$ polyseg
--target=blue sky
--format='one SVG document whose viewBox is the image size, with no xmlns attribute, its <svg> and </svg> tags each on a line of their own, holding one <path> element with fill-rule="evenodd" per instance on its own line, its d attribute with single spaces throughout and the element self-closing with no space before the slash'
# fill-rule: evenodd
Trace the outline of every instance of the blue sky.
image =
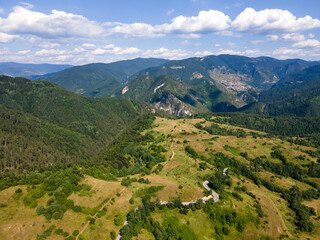
<svg viewBox="0 0 320 240">
<path fill-rule="evenodd" d="M 172 59 L 180 59 L 197 56 L 228 54 L 244 55 L 252 57 L 263 56 L 269 56 L 281 59 L 294 58 L 300 58 L 308 60 L 320 60 L 320 0 L 270 0 L 266 1 L 248 0 L 241 1 L 187 0 L 121 0 L 114 1 L 104 0 L 63 0 L 47 1 L 39 0 L 24 2 L 11 0 L 9 1 L 0 1 L 0 62 L 11 61 L 29 63 L 53 63 L 84 64 L 92 62 L 110 62 L 138 57 L 154 57 Z"/>
</svg>

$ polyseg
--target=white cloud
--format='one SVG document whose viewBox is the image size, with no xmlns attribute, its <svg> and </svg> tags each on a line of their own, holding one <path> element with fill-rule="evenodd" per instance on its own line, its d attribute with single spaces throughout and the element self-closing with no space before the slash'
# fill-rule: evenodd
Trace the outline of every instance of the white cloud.
<svg viewBox="0 0 320 240">
<path fill-rule="evenodd" d="M 273 51 L 273 55 L 283 56 L 294 55 L 298 55 L 302 56 L 303 54 L 303 53 L 302 49 L 296 49 L 284 47 L 280 47 L 282 48 L 279 48 Z"/>
<path fill-rule="evenodd" d="M 314 19 L 307 15 L 304 17 L 297 18 L 297 17 L 287 10 L 275 9 L 266 9 L 261 11 L 257 11 L 252 8 L 247 8 L 241 12 L 231 24 L 233 28 L 237 31 L 242 32 L 247 32 L 269 34 L 276 33 L 297 32 L 320 27 L 320 19 Z"/>
<path fill-rule="evenodd" d="M 235 55 L 252 56 L 259 56 L 257 55 L 261 54 L 260 50 L 256 49 L 248 49 L 244 51 L 239 51 L 227 49 L 220 49 L 220 51 L 216 53 L 217 55 L 224 54 Z"/>
<path fill-rule="evenodd" d="M 209 55 L 213 55 L 214 54 L 210 51 L 206 51 L 200 52 L 202 51 L 197 51 L 197 53 L 196 51 L 194 55 L 198 57 L 209 56 Z"/>
<path fill-rule="evenodd" d="M 210 33 L 214 32 L 221 31 L 228 29 L 231 22 L 230 17 L 226 15 L 222 12 L 215 10 L 210 10 L 206 11 L 200 11 L 198 16 L 186 17 L 181 15 L 173 19 L 170 24 L 165 24 L 159 25 L 155 27 L 157 32 L 168 33 L 175 33 L 179 34 L 184 33 Z"/>
<path fill-rule="evenodd" d="M 305 40 L 305 36 L 303 34 L 297 33 L 286 33 L 288 34 L 283 34 L 282 37 L 283 40 L 292 41 L 300 41 Z"/>
<path fill-rule="evenodd" d="M 45 49 L 50 48 L 55 48 L 60 46 L 60 44 L 56 43 L 42 43 L 38 45 L 38 46 L 42 48 L 47 48 Z"/>
<path fill-rule="evenodd" d="M 25 8 L 30 9 L 34 8 L 34 5 L 26 2 L 19 2 L 19 4 L 23 5 Z"/>
<path fill-rule="evenodd" d="M 22 51 L 18 51 L 17 54 L 20 55 L 25 55 L 31 52 L 31 50 L 20 50 Z"/>
<path fill-rule="evenodd" d="M 173 60 L 177 59 L 181 59 L 186 58 L 192 56 L 192 52 L 180 49 L 176 49 L 170 50 L 166 48 L 158 48 L 160 49 L 150 50 L 144 51 L 142 55 L 145 57 L 153 57 L 169 59 Z"/>
<path fill-rule="evenodd" d="M 176 10 L 172 9 L 168 11 L 167 14 L 168 15 L 172 15 L 175 11 Z"/>
<path fill-rule="evenodd" d="M 8 43 L 12 42 L 17 39 L 19 39 L 19 36 L 17 35 L 11 35 L 4 33 L 0 32 L 0 43 Z"/>
<path fill-rule="evenodd" d="M 224 54 L 235 55 L 244 55 L 244 53 L 240 51 L 236 51 L 227 49 L 226 50 L 224 49 L 220 49 L 219 52 L 215 53 L 218 55 Z"/>
<path fill-rule="evenodd" d="M 293 47 L 300 48 L 316 48 L 320 47 L 320 42 L 318 40 L 314 39 L 306 39 L 308 40 L 304 40 L 296 43 L 292 45 Z"/>
<path fill-rule="evenodd" d="M 109 31 L 114 34 L 117 33 L 128 35 L 135 37 L 158 37 L 165 36 L 161 33 L 156 33 L 155 29 L 152 25 L 144 23 L 138 23 L 126 24 L 120 23 Z"/>
<path fill-rule="evenodd" d="M 83 42 L 82 47 L 88 49 L 92 49 L 96 48 L 96 45 L 91 43 L 84 43 Z"/>
<path fill-rule="evenodd" d="M 97 55 L 111 54 L 118 55 L 125 55 L 136 54 L 140 52 L 141 50 L 137 48 L 133 47 L 130 47 L 123 49 L 112 44 L 111 44 L 101 48 L 98 48 L 92 51 L 92 54 Z"/>
<path fill-rule="evenodd" d="M 279 39 L 279 36 L 278 35 L 274 35 L 270 34 L 271 35 L 267 35 L 267 40 L 270 41 L 275 41 Z"/>
<path fill-rule="evenodd" d="M 140 52 L 141 50 L 137 48 L 134 47 L 130 47 L 122 50 L 119 50 L 121 51 L 117 53 L 123 55 L 130 54 L 135 54 Z"/>
<path fill-rule="evenodd" d="M 34 54 L 37 56 L 50 56 L 61 55 L 66 54 L 66 50 L 56 49 L 43 49 L 38 51 Z"/>
<path fill-rule="evenodd" d="M 178 37 L 188 39 L 199 39 L 202 37 L 198 34 L 191 33 L 189 34 L 181 34 L 177 35 Z"/>
<path fill-rule="evenodd" d="M 309 38 L 314 38 L 316 36 L 314 34 L 310 33 L 308 35 Z"/>
<path fill-rule="evenodd" d="M 0 8 L 0 14 L 3 14 L 4 13 L 4 9 L 2 8 Z"/>
<path fill-rule="evenodd" d="M 0 18 L 0 31 L 11 34 L 29 34 L 37 36 L 43 38 L 63 38 L 76 37 L 80 38 L 101 37 L 105 34 L 105 30 L 98 23 L 91 21 L 84 17 L 80 15 L 76 15 L 71 13 L 67 13 L 63 11 L 52 10 L 51 14 L 48 15 L 40 12 L 33 11 L 23 7 L 19 6 L 15 6 L 7 18 Z"/>
<path fill-rule="evenodd" d="M 160 37 L 166 34 L 176 34 L 180 37 L 185 38 L 200 38 L 200 34 L 216 32 L 223 31 L 228 28 L 231 21 L 229 17 L 220 11 L 212 10 L 207 11 L 200 11 L 198 16 L 186 17 L 181 15 L 172 19 L 171 23 L 167 23 L 158 25 L 153 25 L 145 23 L 134 23 L 130 24 L 118 23 L 109 31 L 112 33 L 119 33 L 124 34 L 129 36 L 140 37 Z"/>
</svg>

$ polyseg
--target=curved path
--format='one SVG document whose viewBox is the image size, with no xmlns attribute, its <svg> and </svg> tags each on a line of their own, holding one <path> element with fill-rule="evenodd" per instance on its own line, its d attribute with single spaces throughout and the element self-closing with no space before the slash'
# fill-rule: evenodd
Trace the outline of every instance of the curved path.
<svg viewBox="0 0 320 240">
<path fill-rule="evenodd" d="M 203 185 L 208 191 L 212 191 L 212 195 L 206 196 L 208 197 L 203 197 L 202 200 L 205 204 L 209 199 L 213 198 L 214 202 L 215 202 L 219 201 L 219 197 L 218 193 L 217 193 L 212 189 L 208 186 L 209 182 L 208 180 L 204 182 L 203 181 Z M 119 232 L 118 236 L 117 236 L 116 240 L 121 240 L 121 229 L 126 225 L 128 225 L 128 220 L 126 219 L 122 227 Z M 192 201 L 188 202 L 182 202 L 182 205 L 186 206 L 191 204 L 195 204 L 197 202 L 195 201 Z M 162 205 L 166 205 L 169 203 L 165 201 L 161 201 L 160 204 Z M 134 210 L 136 211 L 139 209 L 137 208 Z"/>
<path fill-rule="evenodd" d="M 90 220 L 87 221 L 87 222 L 80 231 L 78 235 L 76 236 L 76 240 L 79 240 L 79 237 L 87 228 L 89 226 Z M 92 218 L 96 218 L 97 215 L 99 211 L 101 211 L 105 206 L 109 204 L 109 201 L 106 202 L 106 203 L 102 205 L 99 209 L 92 217 Z M 125 187 L 118 193 L 122 193 L 126 188 Z"/>
<path fill-rule="evenodd" d="M 203 181 L 203 185 L 208 191 L 212 191 L 212 194 L 206 197 L 203 197 L 202 200 L 205 204 L 209 199 L 213 198 L 214 202 L 220 201 L 219 200 L 219 196 L 214 190 L 209 187 L 209 182 L 208 180 L 204 182 Z M 116 240 L 121 240 L 121 229 L 126 225 L 128 225 L 128 220 L 126 219 L 122 227 L 119 232 L 118 236 L 117 236 Z M 170 146 L 170 150 L 172 151 L 172 154 L 169 160 L 171 160 L 174 158 L 175 154 L 175 153 L 172 147 L 173 147 L 173 140 Z M 192 201 L 188 202 L 182 202 L 182 205 L 186 206 L 191 204 L 195 204 L 197 202 L 195 201 Z M 227 175 L 228 169 L 229 168 L 225 168 L 224 170 L 223 168 L 223 175 Z M 161 201 L 160 204 L 162 205 L 166 205 L 169 203 L 165 201 Z M 136 211 L 139 209 L 137 208 L 134 210 Z"/>
</svg>

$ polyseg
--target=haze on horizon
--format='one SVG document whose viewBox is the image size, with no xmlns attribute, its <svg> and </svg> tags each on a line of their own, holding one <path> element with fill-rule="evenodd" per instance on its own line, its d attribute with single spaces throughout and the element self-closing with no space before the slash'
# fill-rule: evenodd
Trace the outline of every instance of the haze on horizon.
<svg viewBox="0 0 320 240">
<path fill-rule="evenodd" d="M 240 1 L 214 1 L 202 0 L 158 1 L 148 0 L 132 1 L 128 0 L 114 1 L 85 1 L 59 0 L 51 2 L 36 0 L 21 2 L 13 0 L 0 3 L 0 62 L 48 63 L 71 64 L 75 65 L 96 62 L 109 62 L 140 57 L 150 57 L 171 59 L 181 59 L 195 56 L 199 57 L 208 55 L 231 54 L 254 57 L 261 56 L 268 56 L 281 59 L 294 58 L 299 58 L 307 60 L 320 60 L 320 43 L 319 39 L 320 27 L 320 1 L 313 0 L 297 1 L 271 0 L 266 3 L 248 0 Z"/>
</svg>

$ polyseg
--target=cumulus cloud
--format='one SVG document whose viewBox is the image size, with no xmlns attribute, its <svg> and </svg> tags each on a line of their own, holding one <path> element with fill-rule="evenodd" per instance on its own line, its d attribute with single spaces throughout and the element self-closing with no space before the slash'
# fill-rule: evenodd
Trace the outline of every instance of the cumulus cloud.
<svg viewBox="0 0 320 240">
<path fill-rule="evenodd" d="M 109 31 L 112 33 L 119 33 L 136 37 L 160 37 L 166 34 L 178 34 L 178 36 L 185 38 L 200 38 L 200 34 L 210 33 L 215 32 L 223 31 L 229 28 L 231 21 L 230 17 L 219 11 L 213 10 L 209 10 L 207 11 L 200 11 L 198 16 L 186 17 L 181 15 L 172 19 L 171 23 L 167 23 L 158 25 L 153 25 L 145 23 L 134 23 L 130 24 L 118 23 Z"/>
<path fill-rule="evenodd" d="M 224 54 L 235 55 L 252 56 L 259 56 L 257 55 L 261 54 L 260 50 L 254 49 L 248 49 L 244 51 L 239 51 L 227 49 L 221 49 L 215 54 L 219 55 Z"/>
<path fill-rule="evenodd" d="M 233 28 L 237 31 L 242 32 L 247 32 L 267 34 L 293 32 L 297 32 L 320 27 L 320 19 L 314 19 L 307 15 L 304 17 L 297 18 L 297 17 L 287 10 L 275 9 L 266 9 L 261 11 L 257 11 L 252 8 L 247 8 L 241 12 L 231 24 Z"/>
<path fill-rule="evenodd" d="M 154 27 L 152 25 L 144 23 L 134 23 L 130 24 L 118 23 L 118 25 L 111 29 L 110 32 L 111 33 L 115 34 L 116 33 L 124 34 L 130 36 L 128 35 L 135 37 L 159 37 L 164 36 L 164 34 L 156 32 Z"/>
<path fill-rule="evenodd" d="M 283 56 L 294 55 L 298 55 L 302 56 L 304 55 L 302 50 L 300 49 L 295 49 L 286 47 L 282 47 L 280 48 L 279 48 L 273 51 L 273 55 L 277 55 L 282 57 L 280 58 L 283 58 Z"/>
<path fill-rule="evenodd" d="M 67 52 L 66 50 L 56 49 L 41 49 L 43 50 L 36 51 L 35 55 L 38 56 L 46 56 L 61 55 L 66 54 Z"/>
<path fill-rule="evenodd" d="M 200 11 L 198 16 L 186 17 L 181 15 L 173 19 L 170 24 L 165 24 L 156 26 L 156 30 L 159 32 L 168 33 L 208 33 L 226 30 L 231 22 L 230 17 L 226 15 L 222 12 L 215 10 L 209 10 L 207 11 Z"/>
<path fill-rule="evenodd" d="M 20 50 L 22 51 L 18 51 L 17 54 L 20 55 L 25 55 L 31 52 L 31 50 Z"/>
<path fill-rule="evenodd" d="M 97 48 L 91 52 L 93 53 L 91 54 L 98 55 L 110 54 L 119 55 L 125 55 L 136 54 L 140 52 L 141 50 L 137 48 L 133 47 L 129 47 L 124 49 L 116 46 L 112 44 L 110 44 L 103 47 Z"/>
<path fill-rule="evenodd" d="M 196 51 L 194 55 L 198 57 L 209 56 L 209 55 L 213 55 L 214 54 L 210 51 L 204 51 L 200 52 L 202 51 L 197 51 L 197 53 Z"/>
<path fill-rule="evenodd" d="M 96 48 L 96 45 L 91 43 L 84 43 L 83 42 L 82 47 L 88 49 L 92 49 Z"/>
<path fill-rule="evenodd" d="M 305 36 L 303 34 L 297 33 L 286 33 L 288 34 L 283 34 L 282 37 L 283 40 L 292 41 L 300 41 L 305 40 Z"/>
<path fill-rule="evenodd" d="M 142 55 L 145 57 L 151 57 L 164 58 L 172 60 L 186 58 L 192 56 L 192 52 L 181 49 L 175 49 L 171 50 L 166 48 L 161 48 L 153 50 L 148 50 L 144 51 Z"/>
<path fill-rule="evenodd" d="M 80 15 L 76 15 L 71 13 L 67 13 L 63 11 L 52 10 L 51 14 L 46 14 L 39 12 L 33 11 L 24 7 L 19 6 L 15 6 L 7 18 L 0 18 L 0 31 L 10 34 L 29 34 L 37 36 L 42 38 L 75 37 L 87 38 L 92 37 L 101 37 L 105 33 L 103 28 L 98 23 L 91 21 L 84 17 Z"/>
<path fill-rule="evenodd" d="M 304 40 L 296 43 L 292 45 L 293 47 L 302 48 L 316 48 L 320 47 L 320 42 L 318 40 L 314 39 L 306 39 L 308 40 Z"/>
<path fill-rule="evenodd" d="M 17 35 L 11 35 L 4 33 L 0 32 L 0 43 L 8 43 L 12 42 L 17 39 L 19 39 L 19 36 Z"/>
</svg>

